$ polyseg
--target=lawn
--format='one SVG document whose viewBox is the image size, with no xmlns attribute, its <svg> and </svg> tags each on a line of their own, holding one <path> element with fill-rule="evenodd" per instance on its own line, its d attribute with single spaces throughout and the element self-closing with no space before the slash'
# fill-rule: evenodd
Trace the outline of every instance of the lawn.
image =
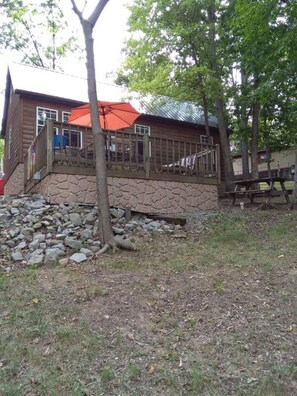
<svg viewBox="0 0 297 396">
<path fill-rule="evenodd" d="M 72 264 L 35 268 L 15 268 L 9 272 L 3 265 L 0 281 L 1 326 L 0 333 L 0 395 L 91 395 L 209 395 L 276 396 L 297 394 L 297 315 L 296 292 L 297 264 L 297 212 L 284 209 L 262 210 L 229 208 L 214 213 L 200 228 L 190 227 L 186 235 L 160 233 L 134 235 L 140 251 L 106 254 L 94 261 L 78 265 Z"/>
</svg>

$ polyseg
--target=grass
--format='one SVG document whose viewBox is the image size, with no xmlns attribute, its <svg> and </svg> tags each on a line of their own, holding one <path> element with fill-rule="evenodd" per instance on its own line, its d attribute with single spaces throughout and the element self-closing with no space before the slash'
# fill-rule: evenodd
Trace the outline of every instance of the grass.
<svg viewBox="0 0 297 396">
<path fill-rule="evenodd" d="M 65 267 L 21 268 L 9 273 L 1 273 L 0 281 L 0 395 L 150 395 L 195 395 L 210 396 L 289 395 L 296 394 L 297 371 L 296 328 L 297 317 L 296 302 L 296 239 L 297 213 L 282 211 L 240 211 L 218 212 L 204 224 L 204 234 L 189 233 L 187 239 L 178 239 L 168 235 L 139 237 L 137 242 L 142 248 L 137 252 L 120 252 L 115 255 L 107 254 L 97 262 L 77 266 L 69 264 Z"/>
</svg>

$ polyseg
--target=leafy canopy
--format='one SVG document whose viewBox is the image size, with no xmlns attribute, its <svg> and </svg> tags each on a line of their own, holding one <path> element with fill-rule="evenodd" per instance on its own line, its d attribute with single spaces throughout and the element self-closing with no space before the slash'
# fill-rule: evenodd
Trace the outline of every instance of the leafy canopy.
<svg viewBox="0 0 297 396">
<path fill-rule="evenodd" d="M 74 34 L 69 27 L 68 22 L 61 7 L 61 2 L 57 0 L 47 0 L 43 1 L 31 0 L 2 0 L 0 7 L 0 19 L 2 23 L 0 34 L 0 48 L 21 54 L 22 58 L 22 62 L 37 66 L 55 69 L 58 67 L 60 59 L 64 57 L 70 52 L 77 50 L 78 48 Z"/>
</svg>

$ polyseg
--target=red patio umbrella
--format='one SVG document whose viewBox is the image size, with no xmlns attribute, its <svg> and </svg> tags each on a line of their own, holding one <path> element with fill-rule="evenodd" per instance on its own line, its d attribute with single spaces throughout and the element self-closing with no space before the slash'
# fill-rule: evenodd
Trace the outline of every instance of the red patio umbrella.
<svg viewBox="0 0 297 396">
<path fill-rule="evenodd" d="M 130 103 L 126 102 L 116 102 L 98 101 L 98 105 L 100 121 L 100 124 L 103 129 L 112 130 L 116 130 L 124 128 L 130 127 L 141 114 L 135 110 Z M 90 107 L 89 103 L 71 110 L 71 114 L 68 121 L 71 124 L 82 126 L 91 126 L 91 120 Z"/>
</svg>

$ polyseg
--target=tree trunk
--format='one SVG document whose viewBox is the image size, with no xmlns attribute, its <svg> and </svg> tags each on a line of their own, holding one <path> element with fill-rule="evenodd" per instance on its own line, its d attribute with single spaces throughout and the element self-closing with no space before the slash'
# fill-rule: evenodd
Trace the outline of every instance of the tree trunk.
<svg viewBox="0 0 297 396">
<path fill-rule="evenodd" d="M 234 173 L 231 155 L 230 148 L 230 144 L 225 123 L 224 114 L 224 105 L 222 99 L 218 98 L 216 100 L 216 104 L 218 124 L 220 136 L 221 149 L 222 153 L 224 169 L 225 183 L 226 191 L 233 189 L 232 183 L 234 180 Z"/>
<path fill-rule="evenodd" d="M 203 108 L 204 115 L 205 127 L 206 136 L 208 137 L 209 142 L 210 144 L 210 138 L 211 134 L 210 133 L 209 120 L 208 105 L 207 100 L 205 94 L 202 94 Z"/>
<path fill-rule="evenodd" d="M 265 116 L 264 123 L 264 130 L 265 148 L 267 160 L 267 165 L 268 177 L 271 177 L 271 171 L 270 154 L 270 149 L 269 134 L 269 130 L 267 124 L 267 120 Z"/>
<path fill-rule="evenodd" d="M 292 194 L 291 205 L 291 209 L 293 209 L 296 203 L 297 199 L 297 146 L 295 146 L 295 166 L 294 181 L 294 185 Z"/>
<path fill-rule="evenodd" d="M 233 188 L 232 183 L 234 179 L 234 172 L 233 168 L 229 141 L 224 115 L 224 105 L 221 92 L 218 91 L 217 96 L 215 101 L 216 105 L 218 124 L 220 136 L 221 147 L 224 169 L 225 183 L 225 187 L 227 191 Z M 216 77 L 220 80 L 217 64 L 216 42 L 215 39 L 216 35 L 215 28 L 215 2 L 216 1 L 212 0 L 209 5 L 207 10 L 208 14 L 209 32 L 210 56 L 210 67 Z"/>
<path fill-rule="evenodd" d="M 108 193 L 107 176 L 105 152 L 105 137 L 100 125 L 96 85 L 94 52 L 92 32 L 93 34 L 93 28 L 88 21 L 83 21 L 83 27 L 86 49 L 88 84 L 88 93 L 91 112 L 91 119 L 94 143 L 95 156 L 96 160 L 96 176 L 97 190 L 98 208 L 99 230 L 99 236 L 101 241 L 104 245 L 107 244 L 113 247 L 115 246 L 115 242 L 110 219 L 110 209 Z"/>
<path fill-rule="evenodd" d="M 248 144 L 245 140 L 243 136 L 241 142 L 241 147 L 242 165 L 242 176 L 244 180 L 245 180 L 249 179 L 250 175 L 249 166 L 249 159 L 248 148 Z"/>
<path fill-rule="evenodd" d="M 256 178 L 255 179 L 259 178 L 258 166 L 257 162 L 258 154 L 258 130 L 259 124 L 260 108 L 260 104 L 258 103 L 254 103 L 253 105 L 252 126 L 251 149 L 251 168 L 252 178 Z"/>
<path fill-rule="evenodd" d="M 239 128 L 240 126 L 241 140 L 241 145 L 242 167 L 242 174 L 244 180 L 249 179 L 250 175 L 249 166 L 248 141 L 247 134 L 248 123 L 247 120 L 246 107 L 243 99 L 243 103 L 241 107 L 240 118 L 240 123 Z M 244 98 L 245 95 L 246 85 L 246 76 L 244 71 L 242 67 L 241 68 L 241 94 Z"/>
</svg>

